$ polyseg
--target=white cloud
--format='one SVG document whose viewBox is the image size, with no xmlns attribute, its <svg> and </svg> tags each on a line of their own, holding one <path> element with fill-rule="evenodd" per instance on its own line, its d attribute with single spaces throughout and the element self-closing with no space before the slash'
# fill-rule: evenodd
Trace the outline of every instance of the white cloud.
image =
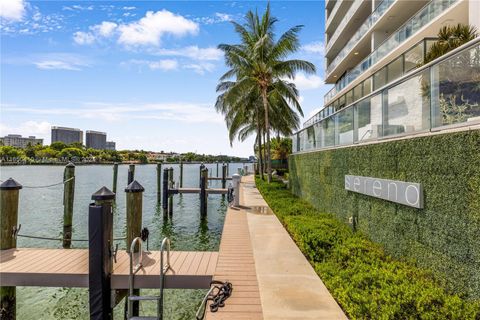
<svg viewBox="0 0 480 320">
<path fill-rule="evenodd" d="M 165 56 L 179 56 L 201 61 L 209 61 L 220 60 L 223 55 L 222 51 L 214 47 L 200 48 L 197 46 L 189 46 L 184 48 L 176 49 L 160 49 L 154 52 L 154 54 Z"/>
<path fill-rule="evenodd" d="M 81 56 L 67 53 L 51 53 L 46 55 L 40 55 L 34 58 L 33 64 L 39 69 L 44 70 L 64 70 L 77 71 L 82 70 L 83 67 L 88 67 L 90 64 L 86 59 Z"/>
<path fill-rule="evenodd" d="M 324 50 L 325 48 L 323 42 L 318 41 L 316 42 L 312 42 L 303 46 L 302 45 L 302 50 L 309 53 L 319 54 L 323 55 L 324 54 Z"/>
<path fill-rule="evenodd" d="M 134 59 L 127 62 L 123 62 L 122 65 L 128 65 L 130 64 L 142 66 L 142 65 L 147 66 L 152 70 L 158 70 L 169 71 L 178 69 L 178 61 L 174 59 L 167 59 L 155 61 L 143 60 L 138 60 Z"/>
<path fill-rule="evenodd" d="M 96 33 L 100 35 L 100 36 L 107 37 L 111 36 L 117 27 L 118 26 L 117 24 L 113 22 L 103 21 L 101 24 L 90 27 L 91 30 Z"/>
<path fill-rule="evenodd" d="M 194 21 L 204 24 L 209 25 L 219 23 L 228 22 L 234 20 L 233 16 L 229 14 L 216 12 L 213 16 L 209 16 L 197 18 L 194 19 Z"/>
<path fill-rule="evenodd" d="M 182 122 L 187 123 L 223 123 L 223 117 L 213 111 L 213 105 L 202 103 L 184 103 L 180 102 L 168 103 L 141 103 L 132 105 L 128 104 L 104 103 L 93 103 L 84 103 L 74 108 L 36 108 L 5 105 L 1 106 L 2 110 L 17 113 L 27 113 L 31 115 L 37 114 L 55 116 L 72 116 L 82 118 L 91 118 L 100 119 L 111 122 L 120 121 L 127 121 L 132 119 L 153 120 L 165 120 Z"/>
<path fill-rule="evenodd" d="M 324 83 L 322 78 L 316 75 L 306 75 L 302 73 L 300 73 L 295 76 L 294 82 L 298 90 L 308 90 L 317 89 L 321 87 Z"/>
<path fill-rule="evenodd" d="M 218 18 L 219 22 L 228 22 L 233 20 L 232 16 L 228 14 L 222 13 L 217 13 L 219 12 L 215 13 L 215 16 Z"/>
<path fill-rule="evenodd" d="M 121 9 L 126 10 L 134 10 L 137 8 L 133 6 L 125 6 Z"/>
<path fill-rule="evenodd" d="M 201 63 L 196 63 L 186 64 L 182 67 L 185 69 L 189 69 L 192 70 L 197 73 L 201 75 L 205 74 L 207 72 L 211 72 L 214 70 L 215 66 L 214 64 L 207 62 L 199 62 Z"/>
<path fill-rule="evenodd" d="M 74 33 L 73 38 L 74 42 L 80 45 L 87 45 L 91 44 L 95 41 L 95 37 L 93 34 L 81 31 L 79 31 Z"/>
<path fill-rule="evenodd" d="M 198 24 L 181 16 L 165 10 L 154 12 L 148 11 L 144 17 L 137 21 L 127 24 L 123 24 L 118 27 L 120 34 L 118 42 L 127 46 L 132 46 L 151 45 L 156 46 L 160 45 L 162 37 L 167 34 L 178 36 L 183 36 L 189 34 L 197 34 L 199 29 Z"/>
<path fill-rule="evenodd" d="M 10 21 L 21 21 L 25 13 L 25 4 L 24 0 L 1 0 L 0 3 L 0 18 Z"/>
<path fill-rule="evenodd" d="M 45 61 L 41 61 L 33 63 L 37 66 L 38 69 L 47 70 L 68 70 L 77 71 L 81 70 L 81 69 L 73 64 L 64 61 L 46 60 Z"/>
<path fill-rule="evenodd" d="M 49 136 L 52 124 L 48 122 L 44 121 L 26 121 L 17 126 L 13 126 L 7 125 L 0 123 L 0 135 L 4 136 L 8 134 L 19 134 L 23 136 L 36 136 L 37 138 L 41 138 L 45 139 Z"/>
</svg>

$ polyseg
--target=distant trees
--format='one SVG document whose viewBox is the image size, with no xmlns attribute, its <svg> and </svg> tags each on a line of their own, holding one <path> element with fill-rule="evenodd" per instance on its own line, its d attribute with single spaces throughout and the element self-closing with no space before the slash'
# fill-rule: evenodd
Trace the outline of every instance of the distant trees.
<svg viewBox="0 0 480 320">
<path fill-rule="evenodd" d="M 256 143 L 258 147 L 262 177 L 265 162 L 268 180 L 270 183 L 272 173 L 271 166 L 270 133 L 274 132 L 284 135 L 288 135 L 298 128 L 299 122 L 298 114 L 303 115 L 299 100 L 299 94 L 293 81 L 296 72 L 315 73 L 315 67 L 312 63 L 297 59 L 287 60 L 290 56 L 298 50 L 300 46 L 298 35 L 303 26 L 295 26 L 284 33 L 277 39 L 274 30 L 275 25 L 278 20 L 271 15 L 269 4 L 262 17 L 251 11 L 247 12 L 244 25 L 233 21 L 234 28 L 242 41 L 237 45 L 221 44 L 217 47 L 224 52 L 226 65 L 230 68 L 220 79 L 217 88 L 219 94 L 216 104 L 216 110 L 224 115 L 229 132 L 229 136 L 231 143 L 236 137 L 242 141 L 252 134 L 256 134 Z M 262 140 L 266 145 L 266 151 L 264 157 L 261 152 Z"/>
</svg>

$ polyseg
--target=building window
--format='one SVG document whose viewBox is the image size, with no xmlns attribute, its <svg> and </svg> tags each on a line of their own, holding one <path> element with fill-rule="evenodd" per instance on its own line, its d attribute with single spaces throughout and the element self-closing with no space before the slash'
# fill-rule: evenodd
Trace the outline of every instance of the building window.
<svg viewBox="0 0 480 320">
<path fill-rule="evenodd" d="M 374 91 L 380 88 L 386 84 L 386 78 L 387 80 L 386 73 L 386 66 L 375 73 L 373 77 Z"/>
<path fill-rule="evenodd" d="M 424 49 L 423 42 L 421 42 L 405 53 L 404 67 L 405 73 L 406 73 L 423 63 L 424 59 Z"/>
<path fill-rule="evenodd" d="M 371 93 L 372 91 L 372 86 L 371 84 L 372 78 L 370 77 L 364 81 L 363 84 L 363 96 L 365 96 Z"/>
<path fill-rule="evenodd" d="M 403 56 L 400 56 L 395 60 L 388 65 L 387 68 L 387 83 L 389 83 L 403 75 Z"/>
</svg>

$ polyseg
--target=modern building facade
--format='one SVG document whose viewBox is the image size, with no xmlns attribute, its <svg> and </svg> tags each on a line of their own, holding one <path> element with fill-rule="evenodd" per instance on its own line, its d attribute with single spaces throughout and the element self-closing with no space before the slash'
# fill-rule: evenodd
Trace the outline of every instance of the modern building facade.
<svg viewBox="0 0 480 320">
<path fill-rule="evenodd" d="M 106 139 L 106 133 L 97 131 L 87 130 L 86 133 L 86 147 L 89 148 L 95 149 L 99 149 L 103 150 L 106 149 L 107 144 Z"/>
<path fill-rule="evenodd" d="M 39 139 L 34 136 L 24 137 L 20 135 L 13 134 L 9 134 L 9 135 L 0 138 L 0 141 L 2 145 L 7 146 L 11 146 L 21 148 L 26 148 L 29 144 L 33 146 L 36 145 L 43 145 L 43 139 Z"/>
<path fill-rule="evenodd" d="M 83 145 L 83 132 L 79 129 L 75 128 L 61 127 L 57 126 L 53 126 L 51 129 L 51 143 L 58 142 L 62 142 L 66 144 L 77 143 L 82 143 Z"/>
<path fill-rule="evenodd" d="M 116 150 L 116 143 L 113 141 L 106 141 L 106 145 L 105 149 L 108 150 L 112 150 L 112 151 Z"/>
<path fill-rule="evenodd" d="M 480 69 L 478 56 L 480 47 L 478 38 L 463 46 L 425 65 L 424 58 L 442 27 L 463 24 L 474 26 L 480 31 L 480 0 L 419 0 L 415 1 L 401 0 L 326 0 L 325 82 L 334 86 L 324 97 L 324 105 L 320 111 L 304 123 L 304 128 L 293 136 L 294 152 L 353 144 L 368 141 L 422 132 L 436 131 L 455 126 L 469 126 L 480 121 L 480 93 L 474 89 L 479 80 Z"/>
</svg>

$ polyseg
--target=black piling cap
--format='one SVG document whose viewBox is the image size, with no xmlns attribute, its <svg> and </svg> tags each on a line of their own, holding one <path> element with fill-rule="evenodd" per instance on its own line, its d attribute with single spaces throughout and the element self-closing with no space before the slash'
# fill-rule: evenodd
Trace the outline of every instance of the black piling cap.
<svg viewBox="0 0 480 320">
<path fill-rule="evenodd" d="M 75 165 L 71 162 L 70 162 L 65 166 L 68 168 L 72 168 L 73 167 L 74 169 Z"/>
<path fill-rule="evenodd" d="M 17 190 L 22 189 L 22 185 L 12 178 L 9 178 L 9 179 L 0 184 L 0 190 Z"/>
<path fill-rule="evenodd" d="M 143 186 L 138 182 L 135 180 L 129 184 L 125 189 L 125 192 L 130 193 L 144 192 L 145 190 Z"/>
<path fill-rule="evenodd" d="M 106 200 L 111 200 L 115 199 L 115 193 L 114 193 L 106 187 L 105 186 L 101 188 L 98 191 L 93 194 L 92 195 L 91 199 L 94 200 L 101 200 L 99 201 Z"/>
</svg>

